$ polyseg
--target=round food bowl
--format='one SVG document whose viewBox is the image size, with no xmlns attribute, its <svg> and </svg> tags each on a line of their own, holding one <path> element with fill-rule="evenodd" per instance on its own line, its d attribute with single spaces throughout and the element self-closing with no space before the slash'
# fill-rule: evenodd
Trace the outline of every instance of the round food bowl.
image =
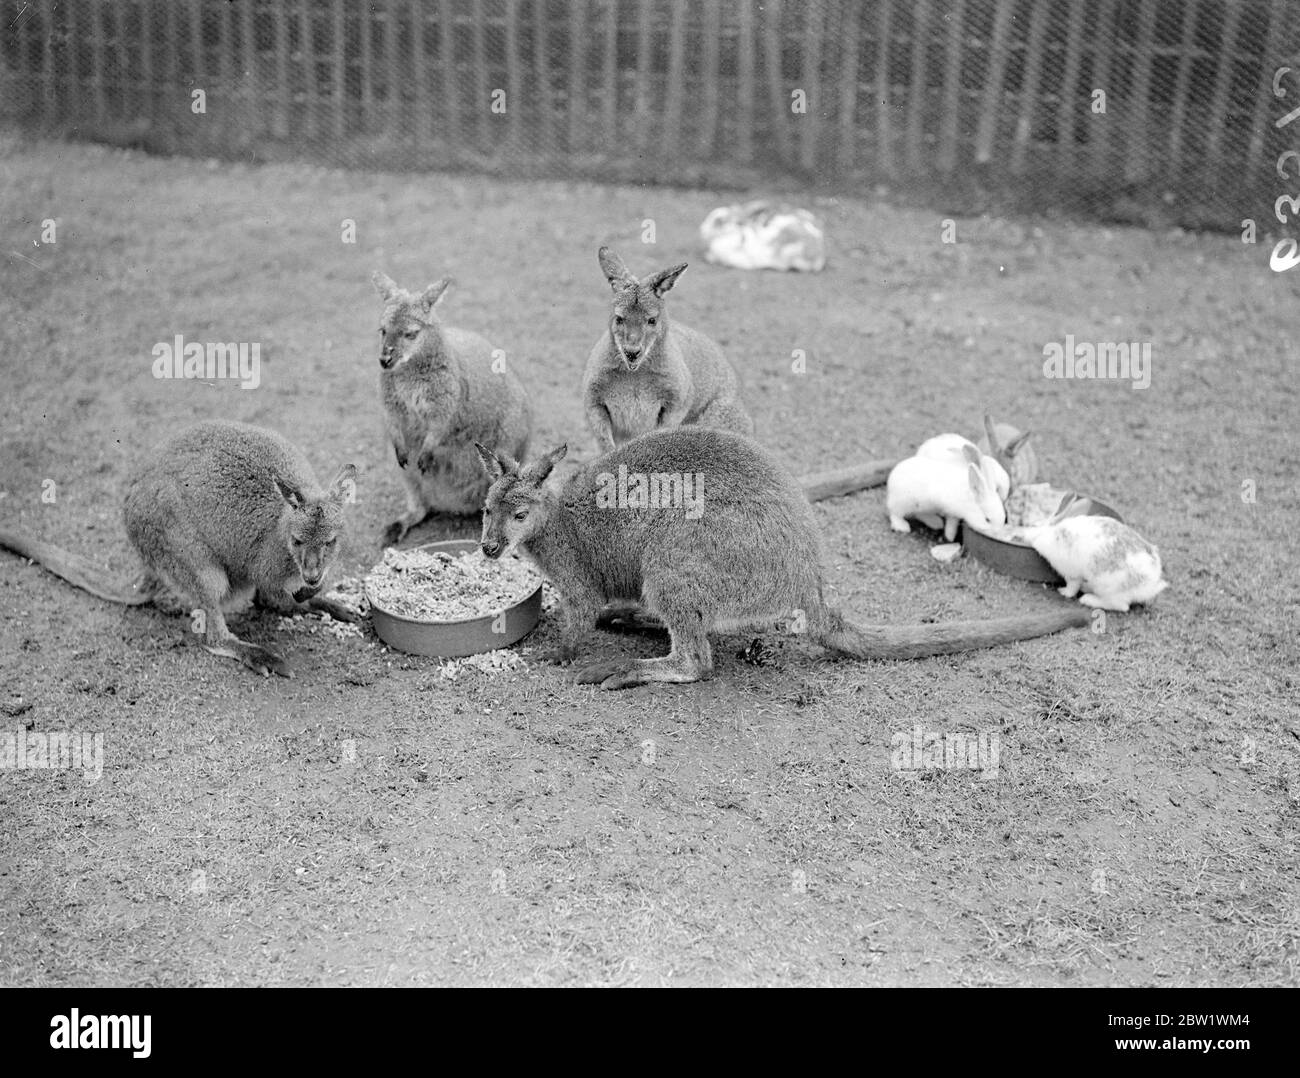
<svg viewBox="0 0 1300 1078">
<path fill-rule="evenodd" d="M 542 588 L 540 582 L 536 589 L 501 612 L 451 621 L 418 620 L 392 613 L 376 603 L 368 586 L 366 592 L 376 633 L 389 646 L 407 653 L 440 658 L 454 658 L 487 652 L 513 645 L 530 632 L 541 620 Z M 413 549 L 460 554 L 475 550 L 479 544 L 472 540 L 452 540 L 423 544 Z"/>
<path fill-rule="evenodd" d="M 1040 554 L 1026 543 L 998 539 L 962 522 L 960 533 L 960 539 L 965 550 L 981 562 L 1004 574 L 1018 579 L 1061 586 L 1065 581 Z M 1111 517 L 1122 522 L 1122 517 L 1115 509 L 1095 498 L 1090 497 L 1091 511 L 1087 515 Z"/>
</svg>

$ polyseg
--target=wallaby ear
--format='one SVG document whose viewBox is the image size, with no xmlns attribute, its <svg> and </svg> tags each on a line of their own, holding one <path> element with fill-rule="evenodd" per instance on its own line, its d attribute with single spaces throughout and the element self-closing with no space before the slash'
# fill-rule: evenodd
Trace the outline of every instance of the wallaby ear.
<svg viewBox="0 0 1300 1078">
<path fill-rule="evenodd" d="M 473 442 L 485 470 L 494 483 L 504 475 L 519 475 L 518 463 L 507 454 L 496 454 L 479 443 Z"/>
<path fill-rule="evenodd" d="M 1016 455 L 1025 445 L 1033 432 L 1029 431 L 1019 435 L 1010 442 L 1005 448 L 1005 454 L 1009 457 Z"/>
<path fill-rule="evenodd" d="M 273 477 L 274 483 L 284 501 L 295 510 L 303 508 L 304 500 L 300 492 L 287 484 L 278 475 Z"/>
<path fill-rule="evenodd" d="M 989 450 L 990 454 L 997 454 L 1002 448 L 999 443 L 995 431 L 995 427 L 991 417 L 988 413 L 984 413 L 983 420 L 985 432 L 989 445 Z"/>
<path fill-rule="evenodd" d="M 479 443 L 473 442 L 485 470 L 494 483 L 504 475 L 504 469 L 500 461 L 494 453 Z"/>
<path fill-rule="evenodd" d="M 349 463 L 340 467 L 327 488 L 327 496 L 333 501 L 341 504 L 354 502 L 356 497 L 356 483 L 357 467 L 353 464 Z"/>
<path fill-rule="evenodd" d="M 567 453 L 567 442 L 529 464 L 521 474 L 521 478 L 532 483 L 540 484 L 549 476 L 554 467 Z"/>
<path fill-rule="evenodd" d="M 968 443 L 962 445 L 962 453 L 968 464 L 977 468 L 981 468 L 982 462 L 981 455 L 977 449 Z"/>
<path fill-rule="evenodd" d="M 646 287 L 652 290 L 656 296 L 661 297 L 674 286 L 677 279 L 688 267 L 688 263 L 683 263 L 648 276 L 642 283 Z"/>
<path fill-rule="evenodd" d="M 376 290 L 385 302 L 390 301 L 400 290 L 396 283 L 389 277 L 377 270 L 372 273 L 371 280 Z"/>
<path fill-rule="evenodd" d="M 453 282 L 453 278 L 445 276 L 429 286 L 418 296 L 418 303 L 426 310 L 431 310 L 441 299 Z"/>
<path fill-rule="evenodd" d="M 598 260 L 601 268 L 614 291 L 619 291 L 631 284 L 636 284 L 636 279 L 622 260 L 612 249 L 603 245 L 598 252 Z"/>
</svg>

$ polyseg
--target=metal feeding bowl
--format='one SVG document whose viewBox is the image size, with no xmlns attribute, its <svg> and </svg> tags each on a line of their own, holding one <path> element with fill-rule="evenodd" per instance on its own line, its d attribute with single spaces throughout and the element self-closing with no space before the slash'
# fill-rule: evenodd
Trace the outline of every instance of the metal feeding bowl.
<svg viewBox="0 0 1300 1078">
<path fill-rule="evenodd" d="M 482 653 L 510 646 L 528 634 L 541 620 L 542 588 L 540 583 L 534 591 L 502 611 L 480 616 L 450 621 L 418 620 L 393 613 L 376 603 L 367 587 L 367 596 L 376 633 L 386 644 L 400 651 L 429 657 L 452 658 Z M 415 549 L 460 554 L 473 551 L 479 544 L 472 540 L 453 540 L 424 544 Z"/>
<path fill-rule="evenodd" d="M 963 522 L 960 531 L 960 538 L 965 550 L 978 560 L 992 568 L 1009 576 L 1023 580 L 1061 586 L 1065 581 L 1039 553 L 1026 543 L 995 538 Z M 1116 510 L 1095 498 L 1080 495 L 1091 503 L 1087 515 L 1110 517 L 1122 522 L 1122 518 Z"/>
</svg>

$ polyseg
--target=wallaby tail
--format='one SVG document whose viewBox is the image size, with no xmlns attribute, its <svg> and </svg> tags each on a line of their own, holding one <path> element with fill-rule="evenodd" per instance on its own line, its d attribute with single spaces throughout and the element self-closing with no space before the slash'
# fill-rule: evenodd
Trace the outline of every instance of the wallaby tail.
<svg viewBox="0 0 1300 1078">
<path fill-rule="evenodd" d="M 815 473 L 798 478 L 798 483 L 809 502 L 816 502 L 883 485 L 886 481 L 896 461 L 888 460 L 877 460 L 843 468 Z"/>
<path fill-rule="evenodd" d="M 904 660 L 985 648 L 1050 634 L 1069 628 L 1087 626 L 1091 619 L 1090 611 L 1078 605 L 1072 604 L 1054 611 L 997 619 L 902 626 L 861 626 L 850 621 L 837 611 L 829 611 L 825 631 L 815 638 L 824 646 L 854 659 Z"/>
<path fill-rule="evenodd" d="M 148 604 L 154 597 L 153 590 L 145 584 L 143 579 L 136 583 L 110 581 L 104 571 L 87 560 L 52 544 L 40 541 L 0 528 L 0 546 L 40 564 L 48 571 L 92 595 L 111 602 L 132 606 Z"/>
</svg>

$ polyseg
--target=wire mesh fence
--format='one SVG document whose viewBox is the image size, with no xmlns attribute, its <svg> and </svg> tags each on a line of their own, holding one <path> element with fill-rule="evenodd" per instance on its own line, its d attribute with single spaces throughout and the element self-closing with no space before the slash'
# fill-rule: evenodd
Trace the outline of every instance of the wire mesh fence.
<svg viewBox="0 0 1300 1078">
<path fill-rule="evenodd" d="M 962 202 L 993 197 L 1038 209 L 1055 206 L 1151 223 L 1237 228 L 1244 217 L 1268 217 L 1279 185 L 1273 165 L 1296 130 L 1276 124 L 1289 99 L 1275 95 L 1274 75 L 1290 59 L 1300 68 L 1300 0 L 699 0 L 99 0 L 6 0 L 1 77 L 5 114 L 33 126 L 156 151 L 259 159 L 308 158 L 342 166 L 476 169 L 510 175 L 576 175 L 680 184 L 809 184 L 844 189 L 884 182 Z"/>
</svg>

